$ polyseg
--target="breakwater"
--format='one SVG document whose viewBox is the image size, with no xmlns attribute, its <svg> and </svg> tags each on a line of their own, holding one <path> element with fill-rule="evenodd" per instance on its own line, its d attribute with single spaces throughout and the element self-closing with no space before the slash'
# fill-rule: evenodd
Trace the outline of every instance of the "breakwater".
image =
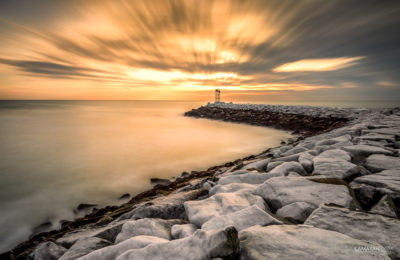
<svg viewBox="0 0 400 260">
<path fill-rule="evenodd" d="M 193 110 L 186 115 L 246 123 L 251 114 L 276 113 L 283 122 L 286 114 L 295 127 L 287 129 L 305 134 L 281 146 L 270 149 L 260 154 L 240 159 L 199 172 L 185 173 L 169 184 L 156 186 L 151 190 L 138 195 L 125 205 L 97 210 L 84 218 L 64 225 L 61 230 L 41 234 L 22 244 L 3 256 L 18 259 L 28 258 L 41 259 L 48 257 L 67 259 L 256 259 L 260 256 L 285 259 L 314 258 L 398 259 L 400 255 L 398 236 L 400 229 L 399 211 L 400 207 L 400 109 L 373 111 L 366 109 L 348 109 L 226 104 L 208 104 L 205 109 Z M 306 124 L 300 129 L 295 128 L 296 117 L 310 119 L 309 124 L 319 125 L 308 129 Z"/>
</svg>

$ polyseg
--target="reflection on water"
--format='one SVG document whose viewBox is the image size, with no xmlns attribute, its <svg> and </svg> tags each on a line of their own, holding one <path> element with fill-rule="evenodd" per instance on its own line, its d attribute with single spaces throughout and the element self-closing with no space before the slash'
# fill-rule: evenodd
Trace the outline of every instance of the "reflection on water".
<svg viewBox="0 0 400 260">
<path fill-rule="evenodd" d="M 149 188 L 149 177 L 166 178 L 179 175 L 183 171 L 200 170 L 235 159 L 259 152 L 279 144 L 281 140 L 291 136 L 285 132 L 266 128 L 201 119 L 182 117 L 183 112 L 202 104 L 194 102 L 119 101 L 118 101 L 0 101 L 0 251 L 5 251 L 28 237 L 33 227 L 49 220 L 56 224 L 61 219 L 70 219 L 74 217 L 73 210 L 80 203 L 95 203 L 102 206 L 117 203 L 117 198 L 124 193 L 134 194 Z"/>
</svg>

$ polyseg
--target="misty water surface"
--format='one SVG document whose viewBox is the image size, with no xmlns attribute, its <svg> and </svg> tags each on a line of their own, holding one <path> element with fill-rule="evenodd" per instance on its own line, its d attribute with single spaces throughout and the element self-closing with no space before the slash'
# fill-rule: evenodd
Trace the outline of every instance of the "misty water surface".
<svg viewBox="0 0 400 260">
<path fill-rule="evenodd" d="M 182 171 L 200 170 L 235 159 L 260 152 L 279 143 L 290 136 L 287 132 L 267 128 L 202 119 L 184 117 L 183 112 L 203 104 L 194 102 L 107 101 L 0 101 L 0 251 L 4 251 L 27 238 L 34 227 L 46 221 L 51 221 L 56 228 L 60 219 L 74 219 L 73 210 L 81 203 L 95 203 L 101 206 L 118 203 L 118 197 L 125 193 L 134 194 L 150 188 L 149 177 L 167 178 L 180 175 Z"/>
</svg>

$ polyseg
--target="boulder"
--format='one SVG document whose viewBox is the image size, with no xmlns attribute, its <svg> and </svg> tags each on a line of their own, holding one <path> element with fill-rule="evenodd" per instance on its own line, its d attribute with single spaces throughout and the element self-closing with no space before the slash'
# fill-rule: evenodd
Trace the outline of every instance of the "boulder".
<svg viewBox="0 0 400 260">
<path fill-rule="evenodd" d="M 287 205 L 277 210 L 276 215 L 287 219 L 295 223 L 304 223 L 304 222 L 313 211 L 317 208 L 315 205 L 305 202 L 296 202 Z"/>
<path fill-rule="evenodd" d="M 322 175 L 328 178 L 336 178 L 345 180 L 349 180 L 360 174 L 360 168 L 356 165 L 350 162 L 351 157 L 347 152 L 337 149 L 333 150 L 328 150 L 323 152 L 319 155 L 313 158 L 313 164 L 314 168 L 313 173 L 315 175 Z"/>
<path fill-rule="evenodd" d="M 198 260 L 215 258 L 220 257 L 224 259 L 233 259 L 237 253 L 239 244 L 238 241 L 237 232 L 234 227 L 229 227 L 223 230 L 213 231 L 208 231 L 208 232 L 201 230 L 196 231 L 193 235 L 182 239 L 173 240 L 169 242 L 160 244 L 150 245 L 144 248 L 130 250 L 119 256 L 116 260 L 141 260 L 145 259 L 158 260 L 170 259 L 179 260 Z"/>
<path fill-rule="evenodd" d="M 366 168 L 373 172 L 378 172 L 383 170 L 396 169 L 400 170 L 400 158 L 398 157 L 394 157 L 381 154 L 374 154 L 369 156 L 366 160 L 365 165 Z"/>
<path fill-rule="evenodd" d="M 398 238 L 400 231 L 400 219 L 391 218 L 376 214 L 371 214 L 332 206 L 322 205 L 314 211 L 306 221 L 305 224 L 328 230 L 336 231 L 354 238 L 380 244 L 385 247 L 391 257 L 396 259 L 400 257 L 400 241 Z"/>
<path fill-rule="evenodd" d="M 56 260 L 60 258 L 67 250 L 67 249 L 54 243 L 55 242 L 46 242 L 39 244 L 36 248 L 30 255 L 30 257 L 34 260 Z"/>
<path fill-rule="evenodd" d="M 143 248 L 151 244 L 155 244 L 169 242 L 169 240 L 157 237 L 147 236 L 136 236 L 131 238 L 130 238 L 119 243 L 115 245 L 110 246 L 99 249 L 77 259 L 80 260 L 111 260 L 116 259 L 120 255 L 129 250 Z"/>
<path fill-rule="evenodd" d="M 273 210 L 277 210 L 284 206 L 297 202 L 305 202 L 313 205 L 317 207 L 322 203 L 334 203 L 346 207 L 353 206 L 353 200 L 346 185 L 340 185 L 320 183 L 301 177 L 276 177 L 266 181 L 265 183 L 258 186 L 254 193 L 264 198 L 269 205 Z"/>
<path fill-rule="evenodd" d="M 292 155 L 306 151 L 307 149 L 301 146 L 297 146 L 287 151 L 283 152 L 282 152 L 280 156 L 284 157 L 287 156 Z"/>
<path fill-rule="evenodd" d="M 267 166 L 266 171 L 268 172 L 275 168 L 276 167 L 282 164 L 283 163 L 285 162 L 283 161 L 273 161 L 275 162 L 270 162 Z"/>
<path fill-rule="evenodd" d="M 57 239 L 56 242 L 61 245 L 67 248 L 71 247 L 76 241 L 83 238 L 92 237 L 96 237 L 104 239 L 114 243 L 116 237 L 121 230 L 122 226 L 126 221 L 116 221 L 107 225 L 99 227 L 93 228 L 86 228 L 73 231 L 67 233 L 63 236 Z"/>
<path fill-rule="evenodd" d="M 220 178 L 217 184 L 224 185 L 232 183 L 241 183 L 256 184 L 260 184 L 264 182 L 266 180 L 274 176 L 272 175 L 267 173 L 249 172 L 251 173 L 247 173 L 238 175 L 228 175 Z"/>
<path fill-rule="evenodd" d="M 214 195 L 218 193 L 227 193 L 239 191 L 252 191 L 258 186 L 254 184 L 242 183 L 229 183 L 231 184 L 223 185 L 217 185 L 211 188 L 211 189 L 209 192 L 210 196 Z"/>
<path fill-rule="evenodd" d="M 299 163 L 303 166 L 304 170 L 306 170 L 307 173 L 311 173 L 313 169 L 313 159 L 315 156 L 316 152 L 314 151 L 309 151 L 301 153 L 298 159 Z"/>
<path fill-rule="evenodd" d="M 284 176 L 288 175 L 289 172 L 296 172 L 300 174 L 301 175 L 306 175 L 306 173 L 303 168 L 301 164 L 297 162 L 284 162 L 270 171 L 268 173 L 271 175 L 275 175 Z"/>
<path fill-rule="evenodd" d="M 98 249 L 106 247 L 112 245 L 112 243 L 106 240 L 100 238 L 94 237 L 87 237 L 89 238 L 84 238 L 80 239 L 73 244 L 68 250 L 65 254 L 63 254 L 59 260 L 73 260 L 78 258 Z"/>
<path fill-rule="evenodd" d="M 400 198 L 400 168 L 395 170 L 385 170 L 379 173 L 363 176 L 357 178 L 352 181 L 351 186 L 355 186 L 361 184 L 369 185 L 375 187 L 378 192 L 382 194 L 385 194 L 389 195 L 393 198 Z"/>
<path fill-rule="evenodd" d="M 300 155 L 299 153 L 297 154 L 292 155 L 276 158 L 277 159 L 272 159 L 271 162 L 281 161 L 283 162 L 298 161 L 298 159 Z"/>
<path fill-rule="evenodd" d="M 191 224 L 176 224 L 171 227 L 171 235 L 173 239 L 178 239 L 190 236 L 191 235 L 197 230 L 197 227 L 195 225 Z"/>
<path fill-rule="evenodd" d="M 268 159 L 262 159 L 252 163 L 250 163 L 242 167 L 244 168 L 241 169 L 247 170 L 256 169 L 254 170 L 261 171 L 265 171 L 267 165 L 271 159 L 267 158 Z"/>
<path fill-rule="evenodd" d="M 324 139 L 316 142 L 315 144 L 316 146 L 329 145 L 327 146 L 332 145 L 337 143 L 341 143 L 350 141 L 352 137 L 348 134 L 345 135 L 332 138 Z"/>
<path fill-rule="evenodd" d="M 239 232 L 240 246 L 240 259 L 247 260 L 272 259 L 285 259 L 289 260 L 308 259 L 341 259 L 345 260 L 350 259 L 390 259 L 384 247 L 376 243 L 369 242 L 355 239 L 341 233 L 303 225 L 273 225 L 265 227 L 255 226 L 243 230 Z"/>
<path fill-rule="evenodd" d="M 356 141 L 366 140 L 377 141 L 384 140 L 393 143 L 395 142 L 395 138 L 394 135 L 379 134 L 375 133 L 369 133 L 365 135 L 363 135 L 361 136 L 356 138 Z"/>
<path fill-rule="evenodd" d="M 353 181 L 350 185 L 355 195 L 355 196 L 362 207 L 363 209 L 367 210 L 371 209 L 372 206 L 377 203 L 382 196 L 381 195 L 379 191 L 374 187 L 369 185 L 361 184 L 357 184 Z"/>
<path fill-rule="evenodd" d="M 369 211 L 370 213 L 379 214 L 390 217 L 395 217 L 393 218 L 399 217 L 399 215 L 397 209 L 392 200 L 389 196 L 385 195 L 386 196 L 382 197 L 380 201 Z"/>
<path fill-rule="evenodd" d="M 282 224 L 282 222 L 278 220 L 257 206 L 254 205 L 235 212 L 221 216 L 217 216 L 213 217 L 203 224 L 201 228 L 203 230 L 209 231 L 210 230 L 216 230 L 224 228 L 229 226 L 233 226 L 239 231 L 248 227 L 255 225 L 259 225 L 264 226 L 269 225 Z"/>
<path fill-rule="evenodd" d="M 225 193 L 218 193 L 206 199 L 197 201 L 188 201 L 184 203 L 185 209 L 190 222 L 195 225 L 199 227 L 214 216 L 225 215 L 245 208 L 252 205 L 258 205 L 261 209 L 265 209 L 265 204 L 263 199 L 259 196 L 254 195 L 250 192 L 246 191 L 237 191 L 239 192 Z"/>
<path fill-rule="evenodd" d="M 172 183 L 171 182 L 171 181 L 167 179 L 157 178 L 151 178 L 150 181 L 152 186 L 161 185 L 166 186 Z"/>
<path fill-rule="evenodd" d="M 345 151 L 349 152 L 352 156 L 354 162 L 358 163 L 364 161 L 365 158 L 372 154 L 376 154 L 393 155 L 393 152 L 383 148 L 369 145 L 359 144 L 357 145 L 348 146 L 341 148 Z"/>
<path fill-rule="evenodd" d="M 176 224 L 180 224 L 185 223 L 181 220 L 168 220 L 152 218 L 144 218 L 146 219 L 132 220 L 128 221 L 123 224 L 121 232 L 118 235 L 116 239 L 116 244 L 131 237 L 142 235 L 158 237 L 165 239 L 171 239 L 171 226 Z"/>
<path fill-rule="evenodd" d="M 198 189 L 185 192 L 178 193 L 160 197 L 153 200 L 149 203 L 147 202 L 139 205 L 129 212 L 126 213 L 119 217 L 118 220 L 129 219 L 154 218 L 171 219 L 185 219 L 187 218 L 183 204 L 186 201 L 190 200 L 194 200 L 201 196 L 205 195 L 209 192 L 205 189 Z"/>
</svg>

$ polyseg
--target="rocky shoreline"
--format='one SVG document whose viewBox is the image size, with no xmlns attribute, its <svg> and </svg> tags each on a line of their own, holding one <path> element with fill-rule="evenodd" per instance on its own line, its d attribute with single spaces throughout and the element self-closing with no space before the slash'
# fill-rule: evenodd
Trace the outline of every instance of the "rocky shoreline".
<svg viewBox="0 0 400 260">
<path fill-rule="evenodd" d="M 279 128 L 294 131 L 300 135 L 297 139 L 262 153 L 210 168 L 204 171 L 184 173 L 173 182 L 155 185 L 152 189 L 137 195 L 126 204 L 98 209 L 86 216 L 73 222 L 64 223 L 60 230 L 38 234 L 10 251 L 1 255 L 2 259 L 214 259 L 256 259 L 265 258 L 294 259 L 310 258 L 335 259 L 400 259 L 400 243 L 398 236 L 400 229 L 399 211 L 400 207 L 400 108 L 375 111 L 364 109 L 346 109 L 300 106 L 279 106 L 215 103 L 187 112 L 187 116 L 225 120 Z"/>
</svg>

